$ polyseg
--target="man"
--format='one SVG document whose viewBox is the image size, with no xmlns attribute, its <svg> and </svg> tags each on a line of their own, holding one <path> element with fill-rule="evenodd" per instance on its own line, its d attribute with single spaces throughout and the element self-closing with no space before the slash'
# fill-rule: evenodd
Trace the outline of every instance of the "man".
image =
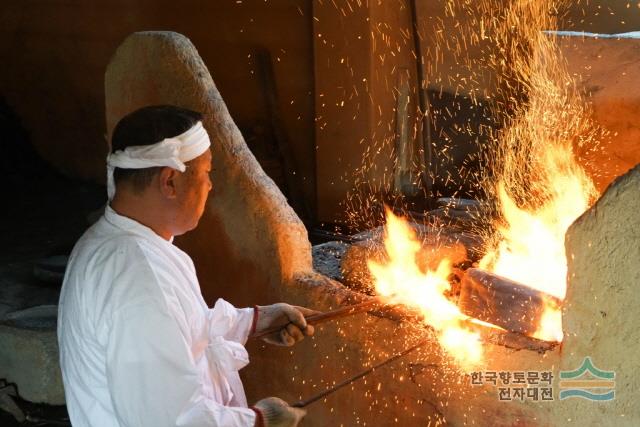
<svg viewBox="0 0 640 427">
<path fill-rule="evenodd" d="M 305 413 L 276 398 L 266 398 L 248 408 L 238 371 L 249 362 L 243 345 L 253 331 L 259 332 L 275 325 L 288 325 L 265 340 L 273 344 L 290 345 L 314 333 L 303 317 L 311 310 L 282 304 L 238 310 L 225 301 L 220 299 L 211 310 L 203 300 L 192 261 L 188 255 L 172 244 L 173 237 L 195 228 L 204 210 L 207 197 L 212 185 L 209 176 L 211 165 L 210 140 L 197 112 L 171 106 L 151 106 L 131 113 L 119 122 L 113 132 L 112 151 L 107 159 L 109 203 L 103 216 L 78 241 L 71 255 L 60 297 L 58 333 L 62 371 L 68 410 L 74 427 L 93 426 L 296 426 Z"/>
</svg>

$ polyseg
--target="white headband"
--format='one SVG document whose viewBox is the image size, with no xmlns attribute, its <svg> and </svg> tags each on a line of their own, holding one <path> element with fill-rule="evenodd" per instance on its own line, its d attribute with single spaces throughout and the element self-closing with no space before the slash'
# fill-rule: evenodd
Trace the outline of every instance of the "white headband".
<svg viewBox="0 0 640 427">
<path fill-rule="evenodd" d="M 185 163 L 203 154 L 211 146 L 209 137 L 200 120 L 191 128 L 182 134 L 172 138 L 167 138 L 155 144 L 142 146 L 133 146 L 111 153 L 107 156 L 107 185 L 108 197 L 111 201 L 115 193 L 115 186 L 113 174 L 115 168 L 132 169 L 137 169 L 155 167 L 170 167 L 183 172 L 187 169 Z"/>
</svg>

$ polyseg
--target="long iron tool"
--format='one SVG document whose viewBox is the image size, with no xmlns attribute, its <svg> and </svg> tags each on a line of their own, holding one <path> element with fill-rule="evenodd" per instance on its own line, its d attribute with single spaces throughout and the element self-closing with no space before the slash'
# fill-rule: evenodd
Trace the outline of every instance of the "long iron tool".
<svg viewBox="0 0 640 427">
<path fill-rule="evenodd" d="M 423 346 L 430 340 L 425 339 L 420 341 L 416 344 L 401 352 L 367 369 L 361 372 L 356 375 L 341 382 L 305 400 L 298 401 L 292 405 L 292 407 L 303 408 L 347 386 L 373 372 L 378 369 L 395 361 Z"/>
<path fill-rule="evenodd" d="M 377 305 L 382 305 L 383 303 L 379 298 L 372 298 L 364 302 L 344 307 L 334 310 L 322 313 L 312 315 L 306 318 L 307 324 L 315 325 L 316 324 L 349 316 L 366 311 Z M 286 324 L 272 327 L 260 332 L 252 334 L 249 338 L 262 338 L 277 332 L 286 327 Z"/>
</svg>

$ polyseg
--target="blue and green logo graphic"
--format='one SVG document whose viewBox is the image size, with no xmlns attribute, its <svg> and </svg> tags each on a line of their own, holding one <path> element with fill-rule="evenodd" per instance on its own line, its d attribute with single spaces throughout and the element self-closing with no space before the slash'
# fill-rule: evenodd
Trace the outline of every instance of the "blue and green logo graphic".
<svg viewBox="0 0 640 427">
<path fill-rule="evenodd" d="M 578 369 L 571 371 L 560 371 L 560 392 L 559 396 L 560 400 L 576 397 L 594 401 L 609 401 L 615 399 L 615 372 L 603 371 L 595 367 L 590 357 L 585 357 L 581 365 Z"/>
</svg>

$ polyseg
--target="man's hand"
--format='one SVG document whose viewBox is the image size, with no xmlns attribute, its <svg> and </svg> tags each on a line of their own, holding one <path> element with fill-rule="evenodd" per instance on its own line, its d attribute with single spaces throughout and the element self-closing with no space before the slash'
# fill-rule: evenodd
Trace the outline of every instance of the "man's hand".
<svg viewBox="0 0 640 427">
<path fill-rule="evenodd" d="M 254 405 L 253 409 L 259 411 L 262 417 L 263 426 L 256 422 L 257 427 L 296 427 L 298 424 L 306 414 L 305 410 L 289 406 L 285 401 L 275 397 L 269 397 L 259 401 Z"/>
<path fill-rule="evenodd" d="M 267 342 L 271 344 L 283 346 L 291 346 L 297 342 L 301 341 L 306 336 L 312 336 L 314 332 L 313 326 L 307 324 L 305 317 L 310 315 L 317 314 L 318 312 L 302 307 L 293 306 L 285 303 L 279 303 L 271 305 L 258 307 L 258 318 L 256 326 L 256 332 L 258 333 L 272 327 L 282 326 L 279 332 L 274 333 L 263 338 Z"/>
</svg>

